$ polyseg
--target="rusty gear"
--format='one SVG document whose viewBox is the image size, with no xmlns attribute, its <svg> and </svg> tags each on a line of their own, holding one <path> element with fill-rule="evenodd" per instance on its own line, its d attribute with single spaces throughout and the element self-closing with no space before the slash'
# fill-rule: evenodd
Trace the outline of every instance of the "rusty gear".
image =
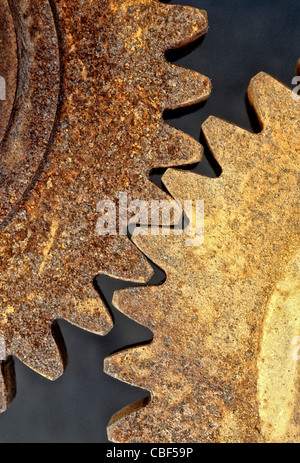
<svg viewBox="0 0 300 463">
<path fill-rule="evenodd" d="M 163 286 L 121 290 L 115 294 L 114 305 L 125 314 L 153 331 L 154 339 L 150 344 L 121 352 L 106 359 L 105 368 L 107 373 L 123 381 L 151 391 L 151 400 L 130 406 L 112 418 L 108 430 L 110 440 L 121 443 L 153 442 L 164 443 L 192 443 L 299 442 L 300 434 L 299 400 L 300 382 L 297 343 L 300 331 L 300 295 L 299 228 L 300 102 L 295 102 L 290 90 L 268 75 L 261 73 L 252 80 L 248 94 L 262 126 L 261 134 L 253 134 L 220 119 L 210 118 L 204 123 L 203 130 L 209 146 L 223 170 L 220 178 L 212 179 L 170 168 L 162 179 L 168 190 L 177 200 L 205 200 L 205 232 L 203 245 L 186 247 L 186 236 L 140 236 L 134 239 L 138 247 L 168 275 Z"/>
<path fill-rule="evenodd" d="M 1 373 L 1 409 L 5 408 L 11 396 L 12 380 L 10 356 L 14 355 L 30 367 L 51 380 L 61 375 L 65 366 L 65 356 L 62 340 L 55 320 L 62 318 L 92 332 L 105 334 L 111 329 L 112 321 L 93 284 L 94 277 L 101 272 L 126 280 L 146 282 L 153 271 L 146 260 L 126 236 L 100 236 L 96 234 L 97 204 L 102 199 L 118 200 L 119 192 L 126 192 L 129 199 L 169 199 L 166 194 L 150 182 L 149 175 L 153 168 L 193 163 L 201 159 L 202 147 L 191 138 L 166 124 L 162 116 L 164 110 L 182 107 L 205 100 L 210 92 L 210 81 L 197 73 L 169 64 L 164 55 L 167 49 L 175 48 L 195 40 L 207 31 L 207 13 L 191 8 L 162 4 L 156 0 L 96 0 L 92 1 L 70 0 L 1 0 L 1 22 L 9 32 L 8 52 L 1 41 L 6 77 L 9 81 L 8 98 L 5 106 L 1 106 L 0 214 L 1 220 L 0 259 L 1 281 L 0 334 L 5 344 L 5 355 Z"/>
</svg>

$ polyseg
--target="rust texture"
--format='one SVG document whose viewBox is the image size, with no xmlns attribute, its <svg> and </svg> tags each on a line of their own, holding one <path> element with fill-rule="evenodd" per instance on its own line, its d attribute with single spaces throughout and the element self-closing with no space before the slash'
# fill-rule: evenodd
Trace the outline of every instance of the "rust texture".
<svg viewBox="0 0 300 463">
<path fill-rule="evenodd" d="M 13 376 L 11 372 L 11 355 L 16 356 L 33 369 L 52 380 L 61 375 L 66 363 L 63 343 L 55 320 L 62 318 L 89 331 L 104 335 L 112 328 L 112 321 L 93 284 L 95 276 L 101 272 L 128 280 L 146 282 L 153 272 L 143 255 L 125 236 L 98 236 L 96 226 L 99 216 L 97 205 L 100 199 L 117 199 L 120 192 L 127 192 L 129 199 L 169 199 L 167 195 L 149 181 L 149 174 L 153 168 L 192 163 L 201 159 L 202 147 L 194 140 L 166 124 L 162 116 L 164 110 L 185 106 L 205 100 L 210 92 L 210 81 L 202 75 L 170 64 L 165 59 L 165 51 L 192 42 L 207 31 L 207 13 L 192 8 L 166 5 L 154 0 L 51 0 L 11 1 L 7 4 L 1 0 L 5 7 L 2 23 L 9 24 L 12 43 L 18 43 L 18 52 L 10 58 L 18 61 L 15 99 L 1 148 L 0 212 L 2 220 L 0 236 L 0 334 L 5 343 L 6 360 L 2 364 L 0 408 L 4 409 L 13 393 Z"/>
<path fill-rule="evenodd" d="M 149 442 L 154 443 L 228 442 L 232 443 L 259 442 L 300 442 L 299 353 L 300 315 L 299 270 L 299 225 L 300 103 L 292 99 L 291 90 L 262 72 L 252 80 L 248 92 L 249 100 L 257 114 L 263 130 L 257 135 L 212 116 L 204 123 L 203 131 L 209 146 L 223 170 L 220 178 L 210 179 L 185 171 L 169 169 L 163 177 L 164 184 L 173 197 L 180 200 L 205 200 L 205 232 L 203 245 L 186 247 L 186 236 L 138 236 L 134 240 L 138 247 L 167 274 L 166 282 L 160 286 L 120 290 L 114 297 L 114 305 L 125 314 L 154 332 L 152 343 L 115 354 L 106 359 L 105 372 L 121 380 L 151 391 L 151 400 L 128 407 L 112 418 L 108 430 L 110 440 L 121 443 Z"/>
<path fill-rule="evenodd" d="M 0 143 L 2 141 L 12 110 L 17 84 L 17 68 L 18 70 L 17 61 L 18 61 L 17 54 L 17 49 L 16 36 L 12 17 L 6 0 L 0 0 L 0 7 L 1 12 L 0 19 L 0 47 L 1 51 L 0 72 L 0 77 L 4 79 L 5 83 L 10 82 L 6 89 L 5 101 L 4 98 L 0 103 Z"/>
<path fill-rule="evenodd" d="M 5 28 L 0 31 L 6 37 L 6 30 L 10 31 L 7 39 L 1 40 L 1 60 L 6 71 L 3 76 L 6 80 L 8 99 L 3 106 L 6 112 L 4 119 L 7 123 L 0 148 L 1 152 L 0 161 L 0 224 L 10 214 L 29 186 L 44 156 L 53 126 L 57 107 L 60 77 L 59 72 L 59 60 L 57 38 L 52 12 L 48 0 L 0 0 L 4 5 L 4 18 L 0 20 Z"/>
</svg>

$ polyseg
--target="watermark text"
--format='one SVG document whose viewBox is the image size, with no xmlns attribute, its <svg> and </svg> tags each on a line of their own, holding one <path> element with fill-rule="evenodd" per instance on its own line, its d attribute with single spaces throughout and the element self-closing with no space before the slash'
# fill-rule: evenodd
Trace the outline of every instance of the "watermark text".
<svg viewBox="0 0 300 463">
<path fill-rule="evenodd" d="M 186 246 L 199 246 L 203 244 L 204 240 L 204 200 L 186 200 L 182 202 L 177 200 L 153 200 L 149 201 L 141 200 L 128 200 L 127 193 L 119 193 L 119 198 L 116 202 L 108 199 L 99 201 L 97 205 L 97 212 L 99 216 L 96 227 L 96 232 L 101 236 L 109 235 L 113 236 L 115 235 L 126 236 L 129 231 L 132 236 L 147 235 L 164 235 L 186 236 L 185 242 Z"/>
<path fill-rule="evenodd" d="M 295 102 L 300 101 L 300 76 L 295 76 L 292 81 L 292 85 L 294 85 L 295 86 L 292 91 L 292 96 Z"/>
<path fill-rule="evenodd" d="M 6 82 L 4 78 L 5 77 L 0 76 L 0 101 L 5 101 L 6 99 Z"/>
</svg>

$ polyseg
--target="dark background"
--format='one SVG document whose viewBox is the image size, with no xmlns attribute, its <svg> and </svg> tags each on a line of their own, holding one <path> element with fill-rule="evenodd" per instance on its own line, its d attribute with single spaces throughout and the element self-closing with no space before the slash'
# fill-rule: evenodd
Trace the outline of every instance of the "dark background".
<svg viewBox="0 0 300 463">
<path fill-rule="evenodd" d="M 265 71 L 289 86 L 295 74 L 295 67 L 300 54 L 300 0 L 188 0 L 165 2 L 189 5 L 208 11 L 210 29 L 204 40 L 199 40 L 197 44 L 179 51 L 167 53 L 168 60 L 197 71 L 210 77 L 214 86 L 212 96 L 205 105 L 198 105 L 192 109 L 169 112 L 165 115 L 167 121 L 199 140 L 201 131 L 201 125 L 209 115 L 215 115 L 235 123 L 249 130 L 258 130 L 257 123 L 247 113 L 245 96 L 250 79 L 261 71 Z M 107 337 L 103 338 L 87 333 L 64 322 L 59 322 L 68 349 L 69 359 L 68 367 L 63 377 L 53 383 L 41 377 L 15 359 L 18 392 L 17 397 L 6 413 L 0 415 L 0 443 L 107 443 L 106 427 L 112 415 L 125 406 L 149 394 L 145 391 L 129 386 L 111 378 L 103 373 L 103 361 L 106 356 L 123 347 L 151 340 L 151 332 L 131 321 L 111 308 L 116 325 Z M 129 285 L 100 276 L 96 281 L 110 306 L 113 290 Z M 195 169 L 198 173 L 213 176 L 214 172 L 205 158 Z M 163 281 L 165 275 L 157 268 L 153 284 Z M 157 171 L 151 178 L 159 185 L 162 171 Z"/>
</svg>

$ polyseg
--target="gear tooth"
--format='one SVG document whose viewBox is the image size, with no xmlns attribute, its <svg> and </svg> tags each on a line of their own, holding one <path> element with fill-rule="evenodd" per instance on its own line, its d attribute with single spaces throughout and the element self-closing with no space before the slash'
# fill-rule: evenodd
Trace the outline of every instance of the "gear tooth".
<svg viewBox="0 0 300 463">
<path fill-rule="evenodd" d="M 181 198 L 184 194 L 184 190 L 182 187 L 182 172 L 179 171 L 175 169 L 174 169 L 169 168 L 164 174 L 162 178 L 162 182 L 172 196 L 178 198 L 176 197 Z"/>
<path fill-rule="evenodd" d="M 137 288 L 132 288 L 116 291 L 113 297 L 113 304 L 120 312 L 137 322 L 147 327 L 153 331 L 155 331 L 155 326 L 156 322 L 155 315 L 155 308 L 159 291 L 156 285 L 155 287 Z M 141 312 L 140 308 L 142 301 L 147 301 L 147 310 Z"/>
<path fill-rule="evenodd" d="M 195 40 L 206 33 L 208 29 L 208 19 L 206 11 L 190 7 L 175 5 L 161 5 L 161 9 L 166 13 L 164 17 L 165 21 L 160 24 L 162 28 L 160 32 L 162 35 L 162 39 L 166 49 L 171 49 L 183 46 Z"/>
<path fill-rule="evenodd" d="M 36 337 L 34 334 L 26 336 L 26 332 L 22 338 L 26 341 L 14 340 L 13 339 L 12 354 L 17 356 L 22 362 L 30 368 L 46 378 L 53 381 L 59 378 L 64 372 L 67 363 L 66 350 L 64 345 L 62 336 L 57 325 L 54 334 L 52 328 L 46 329 L 42 335 L 39 331 Z M 23 342 L 26 342 L 26 349 L 23 350 Z M 17 344 L 15 348 L 13 344 Z"/>
<path fill-rule="evenodd" d="M 174 243 L 175 241 L 180 239 L 180 236 L 165 236 L 159 233 L 162 231 L 156 227 L 147 235 L 143 235 L 133 236 L 132 240 L 137 247 L 153 262 L 164 271 L 165 271 L 169 268 L 168 263 L 168 259 L 163 258 L 167 253 L 174 254 L 170 247 L 170 243 Z"/>
<path fill-rule="evenodd" d="M 5 360 L 0 362 L 0 413 L 5 412 L 10 404 L 14 398 L 16 393 L 16 387 L 14 367 L 14 362 L 12 357 L 9 357 Z"/>
<path fill-rule="evenodd" d="M 109 252 L 107 263 L 104 268 L 98 269 L 95 274 L 101 275 L 102 274 L 118 279 L 135 283 L 147 283 L 153 277 L 153 269 L 147 260 L 127 238 L 121 237 L 119 238 L 125 238 L 119 243 L 118 250 L 114 248 L 111 253 Z M 118 260 L 115 259 L 115 253 L 117 252 L 127 256 L 127 259 L 122 261 L 122 268 L 118 264 Z M 107 248 L 110 251 L 109 245 Z"/>
<path fill-rule="evenodd" d="M 145 257 L 141 254 L 127 237 L 127 228 L 128 224 L 126 223 L 125 228 L 122 232 L 124 236 L 115 234 L 111 235 L 104 235 L 102 230 L 96 226 L 97 234 L 92 236 L 84 242 L 85 254 L 78 253 L 77 266 L 81 268 L 80 273 L 73 271 L 73 284 L 74 292 L 78 297 L 79 301 L 83 300 L 83 291 L 77 289 L 83 287 L 86 294 L 85 300 L 94 299 L 95 292 L 91 284 L 94 279 L 97 275 L 106 275 L 114 278 L 137 283 L 147 283 L 153 275 L 153 269 Z M 143 201 L 143 194 L 147 200 L 155 193 L 158 199 L 165 199 L 167 195 L 161 196 L 161 190 L 150 182 L 146 176 L 144 176 L 138 187 L 140 191 L 138 198 Z M 126 256 L 126 259 L 116 259 L 117 254 L 121 256 Z M 128 205 L 131 197 L 127 197 Z M 68 286 L 68 293 L 72 294 Z M 81 258 L 82 264 L 78 265 Z M 117 209 L 115 214 L 119 215 Z"/>
<path fill-rule="evenodd" d="M 159 135 L 160 152 L 156 153 L 151 164 L 151 169 L 163 167 L 164 168 L 182 165 L 182 166 L 200 162 L 203 156 L 203 149 L 202 145 L 190 136 L 179 130 L 165 123 L 163 129 Z"/>
<path fill-rule="evenodd" d="M 140 201 L 145 201 L 145 217 L 141 217 L 142 222 L 139 221 L 139 217 L 134 216 L 133 218 L 128 220 L 129 225 L 135 225 L 139 223 L 144 226 L 150 225 L 157 226 L 167 226 L 177 224 L 181 219 L 182 213 L 181 209 L 176 202 L 174 202 L 173 198 L 162 190 L 159 187 L 145 179 L 147 186 L 140 191 L 139 198 L 138 209 L 140 209 Z M 160 209 L 155 211 L 154 210 L 156 205 Z M 152 277 L 152 273 L 149 272 L 150 276 L 147 281 Z M 123 275 L 121 279 L 125 279 Z M 133 201 L 132 205 L 134 205 Z"/>
<path fill-rule="evenodd" d="M 151 347 L 149 345 L 135 348 L 114 354 L 111 356 L 106 358 L 104 362 L 104 369 L 105 373 L 125 383 L 146 389 L 149 388 L 147 383 L 144 378 L 142 372 L 146 368 L 144 363 L 150 364 L 152 356 L 152 352 Z"/>
<path fill-rule="evenodd" d="M 256 112 L 263 129 L 271 125 L 273 132 L 277 130 L 281 131 L 282 129 L 278 115 L 279 109 L 281 113 L 285 108 L 290 107 L 291 111 L 294 111 L 295 103 L 293 99 L 286 96 L 290 96 L 291 90 L 276 79 L 265 73 L 261 72 L 252 79 L 248 89 L 248 96 L 250 104 L 251 104 Z M 277 100 L 277 105 L 273 104 L 275 95 Z"/>
<path fill-rule="evenodd" d="M 216 208 L 220 199 L 220 188 L 223 181 L 223 177 L 213 178 L 209 178 L 192 172 L 173 169 L 168 169 L 162 179 L 162 181 L 168 191 L 175 199 L 180 201 L 183 206 L 185 215 L 191 224 L 195 225 L 195 211 L 200 208 L 202 214 L 204 208 L 206 224 L 208 224 L 207 217 L 211 210 Z M 192 203 L 193 209 L 189 208 Z M 181 259 L 179 255 L 177 259 Z M 186 233 L 187 229 L 183 231 Z"/>
<path fill-rule="evenodd" d="M 104 303 L 103 303 L 98 295 L 94 297 L 87 294 L 85 299 L 83 297 L 84 289 L 79 294 L 77 288 L 77 294 L 74 292 L 70 301 L 63 313 L 63 318 L 72 324 L 90 332 L 103 336 L 109 333 L 113 326 L 113 323 Z"/>
<path fill-rule="evenodd" d="M 201 182 L 202 178 L 204 182 L 213 182 L 217 179 L 212 179 L 205 177 L 201 177 L 200 175 L 187 171 L 183 171 L 175 169 L 168 169 L 162 177 L 162 181 L 165 186 L 171 195 L 175 198 L 181 201 L 187 200 L 195 198 L 195 193 L 199 188 L 199 179 Z M 189 186 L 187 189 L 187 184 Z"/>
<path fill-rule="evenodd" d="M 162 414 L 164 414 L 163 408 L 157 407 L 158 403 L 157 398 L 152 397 L 150 398 L 146 398 L 130 405 L 114 415 L 110 421 L 107 430 L 108 437 L 109 441 L 117 443 L 146 443 L 148 442 L 161 444 L 166 443 L 175 442 L 172 438 L 172 424 L 174 427 L 174 423 L 164 423 L 164 426 L 160 427 L 155 426 L 156 422 L 162 419 Z M 177 442 L 184 442 L 183 440 L 177 440 Z M 188 438 L 186 442 L 191 442 Z M 178 425 L 180 426 L 177 420 Z"/>
<path fill-rule="evenodd" d="M 209 117 L 204 123 L 202 128 L 205 138 L 212 153 L 222 168 L 229 164 L 232 166 L 236 165 L 239 169 L 239 161 L 245 160 L 248 155 L 249 147 L 249 142 L 253 139 L 254 135 L 247 131 L 233 124 L 219 118 L 213 117 Z M 236 148 L 237 144 L 240 147 L 239 154 L 240 159 L 237 159 L 237 152 Z"/>
<path fill-rule="evenodd" d="M 168 79 L 167 83 L 168 87 L 168 98 L 165 104 L 165 109 L 171 110 L 184 107 L 190 106 L 207 100 L 211 92 L 211 80 L 208 78 L 196 72 L 188 70 L 184 68 L 173 65 L 167 64 L 166 74 Z"/>
<path fill-rule="evenodd" d="M 162 190 L 156 185 L 150 181 L 149 182 L 149 177 L 145 176 L 144 181 L 146 184 L 146 186 L 141 185 L 141 190 L 139 196 L 139 200 L 145 201 L 149 202 L 149 199 L 155 201 L 161 201 L 165 200 L 169 201 L 173 200 Z M 152 168 L 150 171 L 151 172 Z"/>
<path fill-rule="evenodd" d="M 151 430 L 152 410 L 151 399 L 146 398 L 126 407 L 114 415 L 111 419 L 108 425 L 107 432 L 109 441 L 117 443 L 147 442 L 147 439 L 142 439 L 142 434 L 147 433 L 149 428 Z M 144 426 L 140 426 L 142 422 Z"/>
</svg>

